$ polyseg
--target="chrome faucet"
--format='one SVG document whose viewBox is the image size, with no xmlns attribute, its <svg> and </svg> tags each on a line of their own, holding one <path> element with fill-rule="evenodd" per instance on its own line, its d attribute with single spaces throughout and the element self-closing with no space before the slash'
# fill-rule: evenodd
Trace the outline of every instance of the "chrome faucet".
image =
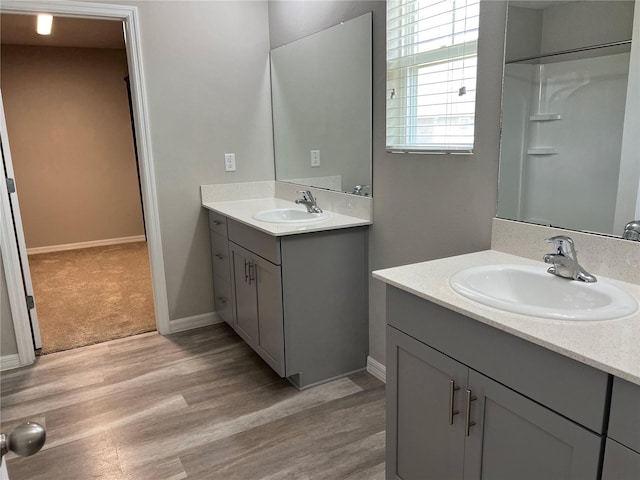
<svg viewBox="0 0 640 480">
<path fill-rule="evenodd" d="M 364 188 L 366 188 L 370 186 L 371 185 L 363 185 L 357 184 L 359 185 L 356 185 L 351 193 L 357 195 L 363 196 L 367 196 L 369 195 L 363 192 Z"/>
<path fill-rule="evenodd" d="M 586 271 L 578 264 L 576 251 L 573 240 L 569 237 L 560 235 L 545 239 L 545 242 L 553 244 L 555 252 L 547 254 L 543 257 L 544 262 L 552 265 L 547 271 L 551 274 L 565 278 L 592 283 L 597 281 L 596 277 Z"/>
<path fill-rule="evenodd" d="M 317 206 L 316 201 L 311 192 L 307 190 L 301 190 L 296 192 L 303 197 L 295 200 L 295 204 L 302 204 L 306 206 L 307 212 L 312 213 L 321 213 L 323 212 L 321 208 Z"/>
<path fill-rule="evenodd" d="M 636 241 L 640 241 L 640 220 L 635 220 L 626 224 L 622 237 L 624 239 Z"/>
</svg>

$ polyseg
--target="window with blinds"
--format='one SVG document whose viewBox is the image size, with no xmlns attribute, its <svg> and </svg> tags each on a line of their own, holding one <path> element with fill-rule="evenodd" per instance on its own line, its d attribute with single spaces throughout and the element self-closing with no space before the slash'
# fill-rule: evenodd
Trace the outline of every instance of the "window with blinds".
<svg viewBox="0 0 640 480">
<path fill-rule="evenodd" d="M 477 43 L 479 24 L 479 0 L 387 0 L 387 150 L 395 152 L 453 153 L 469 153 L 473 152 L 476 89 Z"/>
</svg>

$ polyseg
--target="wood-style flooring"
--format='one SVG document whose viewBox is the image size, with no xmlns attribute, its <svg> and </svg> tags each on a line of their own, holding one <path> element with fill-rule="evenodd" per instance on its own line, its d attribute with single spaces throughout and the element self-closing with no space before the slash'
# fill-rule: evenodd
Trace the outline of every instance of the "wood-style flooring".
<svg viewBox="0 0 640 480">
<path fill-rule="evenodd" d="M 43 450 L 28 459 L 7 455 L 10 480 L 57 480 L 70 479 L 139 480 L 222 479 L 226 480 L 327 479 L 375 480 L 384 478 L 385 412 L 384 385 L 365 372 L 298 392 L 287 380 L 279 378 L 226 324 L 217 325 L 166 336 L 150 333 L 39 357 L 35 365 L 1 373 L 1 417 L 3 433 L 28 419 L 46 426 L 48 438 Z"/>
</svg>

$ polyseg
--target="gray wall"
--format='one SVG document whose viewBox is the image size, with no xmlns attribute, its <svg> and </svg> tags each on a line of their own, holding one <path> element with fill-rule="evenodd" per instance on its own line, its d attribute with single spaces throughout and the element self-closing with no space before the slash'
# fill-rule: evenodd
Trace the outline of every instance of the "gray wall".
<svg viewBox="0 0 640 480">
<path fill-rule="evenodd" d="M 270 43 L 274 47 L 368 11 L 373 11 L 373 164 L 374 218 L 369 237 L 369 265 L 372 270 L 486 249 L 490 247 L 491 219 L 495 214 L 498 168 L 502 69 L 503 64 L 505 3 L 500 1 L 484 1 L 481 8 L 477 97 L 476 145 L 474 155 L 468 156 L 389 154 L 385 152 L 385 7 L 385 2 L 330 1 L 314 2 L 269 1 Z M 380 281 L 370 280 L 370 356 L 385 364 L 385 309 L 384 286 Z"/>
<path fill-rule="evenodd" d="M 266 1 L 247 2 L 133 1 L 121 0 L 113 3 L 136 5 L 139 11 L 143 66 L 149 109 L 152 149 L 156 171 L 156 181 L 170 318 L 177 319 L 214 311 L 207 216 L 200 205 L 200 184 L 226 183 L 259 180 L 272 180 L 274 176 L 268 62 L 269 40 Z M 223 166 L 224 153 L 236 153 L 237 172 L 225 173 Z"/>
</svg>

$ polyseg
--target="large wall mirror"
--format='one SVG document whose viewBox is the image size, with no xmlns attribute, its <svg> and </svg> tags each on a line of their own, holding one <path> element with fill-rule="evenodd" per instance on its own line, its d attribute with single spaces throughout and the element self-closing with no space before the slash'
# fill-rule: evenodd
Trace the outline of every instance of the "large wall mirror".
<svg viewBox="0 0 640 480">
<path fill-rule="evenodd" d="M 640 218 L 639 184 L 640 167 L 640 52 L 632 37 L 638 38 L 640 12 L 634 12 L 634 1 L 510 1 L 508 10 L 503 97 L 503 123 L 500 159 L 498 217 L 583 231 L 620 236 L 627 222 Z"/>
<path fill-rule="evenodd" d="M 372 147 L 372 25 L 371 12 L 356 18 L 272 50 L 271 59 L 272 92 L 276 180 L 363 195 L 371 195 Z"/>
</svg>

